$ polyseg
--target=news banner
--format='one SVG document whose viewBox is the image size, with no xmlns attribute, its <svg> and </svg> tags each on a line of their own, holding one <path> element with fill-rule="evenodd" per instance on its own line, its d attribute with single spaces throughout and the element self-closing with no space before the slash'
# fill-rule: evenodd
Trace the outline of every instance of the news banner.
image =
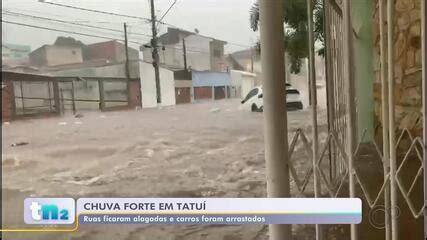
<svg viewBox="0 0 427 240">
<path fill-rule="evenodd" d="M 142 224 L 359 224 L 362 219 L 362 204 L 360 199 L 354 198 L 268 198 L 81 198 L 76 200 L 72 198 L 27 198 L 24 202 L 24 223 L 29 224 Z"/>
</svg>

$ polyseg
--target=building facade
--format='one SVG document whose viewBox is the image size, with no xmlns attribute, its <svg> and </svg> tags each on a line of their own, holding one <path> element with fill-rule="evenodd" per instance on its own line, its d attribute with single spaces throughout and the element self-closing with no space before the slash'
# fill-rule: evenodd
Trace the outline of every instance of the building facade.
<svg viewBox="0 0 427 240">
<path fill-rule="evenodd" d="M 29 58 L 30 56 L 30 65 L 38 67 L 47 67 L 63 65 L 68 64 L 82 63 L 83 61 L 82 50 L 80 47 L 68 46 L 44 45 L 30 53 Z"/>
<path fill-rule="evenodd" d="M 189 69 L 200 71 L 212 70 L 213 71 L 227 71 L 227 65 L 224 56 L 224 46 L 227 42 L 194 33 L 173 28 L 168 28 L 168 32 L 159 37 L 159 48 L 158 46 L 160 64 L 175 68 L 185 68 L 185 59 L 188 70 Z M 146 44 L 143 50 L 143 57 L 145 62 L 152 62 L 152 51 L 150 44 Z M 185 52 L 184 49 L 184 44 L 185 46 Z"/>
</svg>

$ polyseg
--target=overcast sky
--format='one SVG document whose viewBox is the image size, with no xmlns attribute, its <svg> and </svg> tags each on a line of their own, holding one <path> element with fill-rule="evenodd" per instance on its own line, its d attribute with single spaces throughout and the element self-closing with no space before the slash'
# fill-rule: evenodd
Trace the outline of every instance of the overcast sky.
<svg viewBox="0 0 427 240">
<path fill-rule="evenodd" d="M 234 51 L 244 49 L 244 47 L 232 44 L 252 45 L 258 40 L 258 33 L 254 33 L 249 26 L 249 10 L 254 0 L 176 0 L 178 1 L 162 21 L 189 30 L 198 29 L 201 34 L 230 42 L 226 48 L 227 51 Z M 71 21 L 79 23 L 123 30 L 123 22 L 129 23 L 130 41 L 141 42 L 148 42 L 150 37 L 131 34 L 137 32 L 151 35 L 150 23 L 142 20 L 94 13 L 51 5 L 52 4 L 41 3 L 36 0 L 2 0 L 2 19 L 4 20 L 40 26 L 95 35 L 106 36 L 119 39 L 123 39 L 122 33 L 99 29 L 90 29 L 78 26 L 43 20 L 27 17 L 6 15 L 5 11 L 62 20 Z M 33 50 L 44 44 L 52 44 L 58 36 L 72 36 L 86 43 L 92 43 L 106 40 L 96 38 L 69 34 L 2 23 L 2 43 L 12 43 L 30 45 Z M 99 10 L 149 18 L 150 14 L 149 0 L 49 0 L 45 0 L 52 2 Z M 155 0 L 156 8 L 156 14 L 158 18 L 167 10 L 174 0 Z M 162 25 L 159 29 L 161 33 L 167 30 L 167 26 Z M 136 47 L 137 43 L 130 46 Z"/>
</svg>

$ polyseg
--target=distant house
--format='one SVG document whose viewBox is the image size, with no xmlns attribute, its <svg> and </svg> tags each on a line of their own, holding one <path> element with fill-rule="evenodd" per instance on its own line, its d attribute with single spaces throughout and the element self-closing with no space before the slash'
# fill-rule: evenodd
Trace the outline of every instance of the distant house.
<svg viewBox="0 0 427 240">
<path fill-rule="evenodd" d="M 113 41 L 101 42 L 88 45 L 86 49 L 85 48 L 87 58 L 90 60 L 96 60 L 103 59 L 108 60 L 111 62 L 120 63 L 126 61 L 126 48 L 124 44 L 115 40 L 111 40 Z M 139 60 L 139 51 L 135 49 L 128 47 L 129 60 Z"/>
<path fill-rule="evenodd" d="M 261 68 L 260 59 L 259 53 L 254 49 L 252 48 L 234 52 L 227 55 L 226 59 L 228 64 L 231 69 L 236 70 L 250 72 L 261 72 Z"/>
<path fill-rule="evenodd" d="M 69 64 L 83 63 L 82 51 L 81 47 L 71 46 L 43 45 L 43 46 L 31 52 L 29 56 L 30 60 L 30 65 L 38 67 L 48 67 Z"/>
<path fill-rule="evenodd" d="M 25 58 L 27 58 L 31 50 L 30 46 L 24 45 L 13 44 L 3 43 L 2 46 L 2 61 L 9 60 L 15 60 Z"/>
<path fill-rule="evenodd" d="M 179 68 L 175 68 L 163 66 L 159 67 L 160 80 L 161 106 L 171 106 L 177 104 L 188 103 L 192 103 L 192 75 L 190 71 Z M 154 69 L 151 63 L 143 62 L 140 63 L 141 83 L 141 92 L 142 108 L 151 108 L 157 106 L 157 100 L 155 76 Z"/>
<path fill-rule="evenodd" d="M 99 77 L 114 77 L 123 78 L 127 77 L 126 70 L 126 49 L 124 44 L 114 40 L 112 41 L 101 42 L 88 45 L 65 44 L 57 45 L 45 45 L 30 53 L 29 62 L 31 66 L 37 69 L 36 73 L 57 76 Z M 139 78 L 139 51 L 132 48 L 128 48 L 129 58 L 129 70 L 130 78 Z M 23 72 L 28 72 L 28 69 L 21 70 L 19 67 L 18 71 Z"/>
<path fill-rule="evenodd" d="M 224 47 L 227 42 L 191 32 L 169 27 L 167 32 L 159 37 L 159 63 L 165 66 L 176 68 L 185 68 L 184 59 L 184 41 L 186 47 L 185 56 L 186 54 L 187 67 L 193 70 L 204 71 L 208 70 L 217 71 L 227 71 L 227 66 L 224 57 Z M 143 57 L 145 62 L 152 62 L 152 50 L 150 46 L 152 44 L 146 44 L 146 46 L 143 50 Z"/>
</svg>

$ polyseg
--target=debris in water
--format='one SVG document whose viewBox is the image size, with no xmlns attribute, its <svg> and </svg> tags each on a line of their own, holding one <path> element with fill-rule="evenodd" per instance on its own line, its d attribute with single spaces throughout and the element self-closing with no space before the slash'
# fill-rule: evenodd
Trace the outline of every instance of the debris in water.
<svg viewBox="0 0 427 240">
<path fill-rule="evenodd" d="M 22 146 L 30 144 L 27 142 L 19 142 L 11 144 L 12 147 Z"/>
<path fill-rule="evenodd" d="M 79 121 L 75 121 L 74 123 L 78 125 L 80 125 L 84 123 L 80 121 Z"/>
<path fill-rule="evenodd" d="M 222 110 L 219 108 L 214 108 L 210 109 L 210 112 L 217 113 L 215 112 L 219 112 Z"/>
<path fill-rule="evenodd" d="M 83 116 L 83 114 L 77 114 L 73 117 L 78 118 L 82 118 Z"/>
<path fill-rule="evenodd" d="M 65 122 L 59 122 L 58 125 L 67 125 L 69 123 Z"/>
</svg>

